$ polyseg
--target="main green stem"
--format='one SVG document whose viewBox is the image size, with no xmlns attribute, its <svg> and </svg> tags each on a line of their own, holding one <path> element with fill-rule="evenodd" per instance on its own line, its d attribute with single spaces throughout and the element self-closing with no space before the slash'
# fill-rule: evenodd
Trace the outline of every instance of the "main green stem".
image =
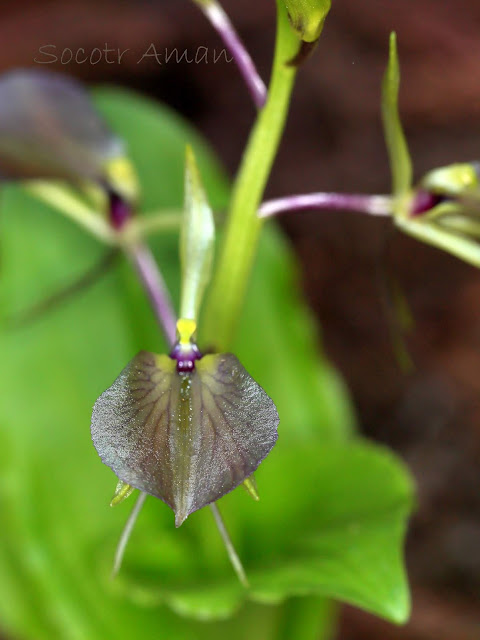
<svg viewBox="0 0 480 640">
<path fill-rule="evenodd" d="M 234 187 L 226 229 L 215 274 L 207 303 L 203 325 L 202 344 L 221 351 L 229 349 L 241 310 L 256 252 L 263 221 L 256 216 L 277 152 L 285 124 L 297 69 L 287 64 L 298 52 L 299 40 L 289 23 L 283 0 L 277 0 L 277 41 L 271 81 L 266 105 L 260 112 L 248 143 Z"/>
</svg>

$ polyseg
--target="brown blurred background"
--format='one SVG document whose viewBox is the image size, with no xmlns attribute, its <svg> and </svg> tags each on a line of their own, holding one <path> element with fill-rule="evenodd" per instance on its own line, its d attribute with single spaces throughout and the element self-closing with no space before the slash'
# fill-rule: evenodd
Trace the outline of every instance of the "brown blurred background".
<svg viewBox="0 0 480 640">
<path fill-rule="evenodd" d="M 352 609 L 345 608 L 338 640 L 478 640 L 480 636 L 480 273 L 450 257 L 392 232 L 389 222 L 365 219 L 355 214 L 311 212 L 282 219 L 302 264 L 305 293 L 320 322 L 326 351 L 345 377 L 354 398 L 364 433 L 395 448 L 413 469 L 419 485 L 420 505 L 409 536 L 408 559 L 414 594 L 414 612 L 410 625 L 400 630 Z M 480 158 L 480 3 L 476 0 L 336 0 L 316 55 L 302 68 L 285 138 L 268 190 L 270 196 L 317 190 L 389 192 L 389 172 L 379 119 L 380 80 L 386 60 L 389 30 L 398 32 L 403 77 L 401 107 L 418 177 L 430 167 Z M 168 47 L 195 51 L 197 47 L 223 48 L 200 12 L 186 0 L 89 0 L 58 1 L 20 0 L 0 5 L 0 71 L 54 59 L 39 52 L 41 46 L 54 45 L 43 50 L 59 57 L 63 50 L 84 48 L 87 56 L 95 47 L 128 49 L 119 65 L 116 52 L 83 63 L 45 64 L 92 82 L 119 83 L 139 89 L 168 103 L 192 120 L 209 139 L 233 175 L 255 113 L 234 66 L 224 61 L 217 64 L 157 63 L 151 58 L 137 62 L 153 42 L 160 54 Z M 268 76 L 274 35 L 274 0 L 223 0 L 225 6 L 251 50 L 264 77 Z M 393 353 L 385 280 L 395 280 L 408 301 L 416 323 L 407 340 L 416 369 L 409 374 L 402 373 Z"/>
</svg>

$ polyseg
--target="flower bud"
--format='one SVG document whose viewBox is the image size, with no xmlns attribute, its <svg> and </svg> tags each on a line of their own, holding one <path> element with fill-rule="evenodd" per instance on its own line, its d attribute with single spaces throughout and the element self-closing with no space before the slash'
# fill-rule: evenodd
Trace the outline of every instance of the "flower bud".
<svg viewBox="0 0 480 640">
<path fill-rule="evenodd" d="M 309 43 L 313 43 L 320 37 L 326 17 L 330 11 L 331 5 L 331 0 L 285 0 L 285 3 L 290 21 L 294 29 L 303 41 Z"/>
<path fill-rule="evenodd" d="M 461 163 L 439 168 L 429 172 L 423 179 L 420 184 L 421 188 L 431 193 L 453 197 L 468 194 L 469 192 L 478 190 L 480 185 L 478 172 L 479 166 L 474 163 Z"/>
<path fill-rule="evenodd" d="M 480 225 L 478 220 L 480 212 L 480 193 L 479 166 L 475 163 L 462 163 L 436 169 L 428 173 L 410 196 L 410 205 L 405 215 L 395 217 L 397 226 L 410 235 L 453 255 L 476 267 L 480 267 Z"/>
</svg>

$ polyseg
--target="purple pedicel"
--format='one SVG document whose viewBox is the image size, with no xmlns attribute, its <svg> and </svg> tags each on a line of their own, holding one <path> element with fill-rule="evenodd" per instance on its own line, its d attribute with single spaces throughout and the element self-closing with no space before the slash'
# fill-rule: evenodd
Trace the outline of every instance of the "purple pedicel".
<svg viewBox="0 0 480 640">
<path fill-rule="evenodd" d="M 175 345 L 176 339 L 176 324 L 177 320 L 169 294 L 161 272 L 148 246 L 140 243 L 130 247 L 129 252 L 130 257 L 139 276 L 144 288 L 148 295 L 153 309 L 159 323 L 164 333 L 166 340 L 169 345 Z"/>
<path fill-rule="evenodd" d="M 190 373 L 194 371 L 195 367 L 195 361 L 201 359 L 202 355 L 197 346 L 192 343 L 188 349 L 177 343 L 171 353 L 169 357 L 177 361 L 177 371 L 180 373 Z"/>
<path fill-rule="evenodd" d="M 110 190 L 109 195 L 109 209 L 110 221 L 113 228 L 118 231 L 122 229 L 126 222 L 130 219 L 132 212 L 130 205 L 123 199 L 114 192 Z"/>
<path fill-rule="evenodd" d="M 425 190 L 419 190 L 415 196 L 410 213 L 410 217 L 417 217 L 429 211 L 438 205 L 450 199 L 445 196 L 432 193 Z"/>
<path fill-rule="evenodd" d="M 216 1 L 212 1 L 202 8 L 203 12 L 217 31 L 229 52 L 233 57 L 257 108 L 260 109 L 265 105 L 267 97 L 267 89 L 257 70 L 251 57 L 237 33 L 230 19 L 223 9 Z"/>
<path fill-rule="evenodd" d="M 319 209 L 320 210 L 345 210 L 354 211 L 371 215 L 386 216 L 392 216 L 392 199 L 390 196 L 378 195 L 346 194 L 338 193 L 309 193 L 289 196 L 268 201 L 262 203 L 257 214 L 261 218 L 265 218 L 287 212 L 303 211 Z"/>
</svg>

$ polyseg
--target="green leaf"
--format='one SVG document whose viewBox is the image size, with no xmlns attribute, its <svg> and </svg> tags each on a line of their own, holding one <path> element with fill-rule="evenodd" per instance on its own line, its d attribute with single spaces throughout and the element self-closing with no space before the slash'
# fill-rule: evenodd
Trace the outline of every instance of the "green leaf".
<svg viewBox="0 0 480 640">
<path fill-rule="evenodd" d="M 203 618 L 227 615 L 246 598 L 263 603 L 278 603 L 290 596 L 311 594 L 332 597 L 354 604 L 397 623 L 405 622 L 409 614 L 409 594 L 403 567 L 403 542 L 406 520 L 411 509 L 413 490 L 409 475 L 392 454 L 382 448 L 359 442 L 348 445 L 293 445 L 281 440 L 257 474 L 262 497 L 257 509 L 251 509 L 249 500 L 243 494 L 231 494 L 221 501 L 221 508 L 232 530 L 251 585 L 251 590 L 246 593 L 230 574 L 228 565 L 210 557 L 217 541 L 197 539 L 194 544 L 203 546 L 197 558 L 196 575 L 204 577 L 203 591 L 192 591 L 190 583 L 180 571 L 171 573 L 168 588 L 160 579 L 168 572 L 170 561 L 159 557 L 154 565 L 150 560 L 156 543 L 151 526 L 139 528 L 134 534 L 136 542 L 127 560 L 122 580 L 125 595 L 155 603 L 164 602 L 193 616 Z M 184 527 L 206 529 L 208 514 L 199 511 Z"/>
<path fill-rule="evenodd" d="M 115 475 L 98 460 L 88 430 L 93 402 L 139 350 L 166 351 L 152 312 L 129 265 L 121 261 L 107 276 L 59 308 L 18 329 L 0 331 L 2 402 L 0 406 L 0 507 L 2 514 L 2 544 L 0 548 L 0 621 L 8 635 L 41 640 L 125 640 L 135 637 L 176 640 L 242 639 L 260 633 L 265 640 L 276 638 L 278 615 L 272 607 L 247 603 L 231 621 L 198 624 L 176 614 L 214 619 L 230 616 L 245 598 L 236 583 L 210 513 L 206 509 L 195 514 L 177 531 L 167 507 L 157 499 L 148 499 L 126 554 L 126 570 L 116 582 L 109 579 L 115 547 L 128 512 L 129 501 L 113 510 L 108 506 L 115 484 Z M 242 489 L 224 498 L 222 506 L 229 530 L 251 574 L 253 599 L 274 602 L 294 593 L 331 593 L 399 621 L 406 612 L 406 587 L 400 561 L 401 543 L 410 497 L 409 481 L 403 468 L 385 451 L 347 442 L 353 423 L 350 402 L 341 381 L 320 352 L 312 318 L 296 292 L 296 269 L 288 244 L 271 226 L 265 230 L 235 349 L 236 356 L 277 404 L 281 419 L 279 445 L 257 473 L 261 503 L 254 503 Z M 98 261 L 104 249 L 71 222 L 13 186 L 4 190 L 0 223 L 0 318 L 14 315 L 72 282 Z M 96 100 L 111 127 L 126 139 L 143 189 L 143 206 L 146 210 L 182 207 L 185 145 L 192 142 L 209 199 L 217 210 L 224 207 L 229 190 L 222 172 L 196 133 L 169 110 L 125 91 L 100 91 Z M 155 237 L 152 247 L 177 302 L 180 283 L 177 234 Z M 367 530 L 378 546 L 367 546 Z M 291 581 L 285 559 L 292 558 Z M 331 566 L 319 563 L 324 554 Z M 343 520 L 353 526 L 342 530 Z"/>
<path fill-rule="evenodd" d="M 399 113 L 398 101 L 400 82 L 400 73 L 397 49 L 396 33 L 392 32 L 390 36 L 389 63 L 383 80 L 382 101 L 382 114 L 384 131 L 390 163 L 392 175 L 393 192 L 395 196 L 402 196 L 411 189 L 412 179 L 412 164 Z"/>
<path fill-rule="evenodd" d="M 213 258 L 215 230 L 213 215 L 205 193 L 193 151 L 188 146 L 186 156 L 185 187 L 185 210 L 180 239 L 180 251 L 182 270 L 182 290 L 180 310 L 180 317 L 185 319 L 197 320 L 199 310 L 204 292 L 210 280 Z"/>
</svg>

